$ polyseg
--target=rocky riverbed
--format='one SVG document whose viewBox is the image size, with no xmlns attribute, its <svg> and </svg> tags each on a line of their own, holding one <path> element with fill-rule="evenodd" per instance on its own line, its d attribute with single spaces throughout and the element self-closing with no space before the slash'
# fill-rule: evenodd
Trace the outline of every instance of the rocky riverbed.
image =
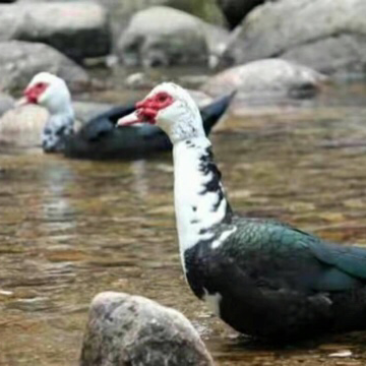
<svg viewBox="0 0 366 366">
<path fill-rule="evenodd" d="M 152 67 L 198 66 L 209 71 L 210 75 L 221 72 L 223 68 L 233 67 L 231 75 L 238 80 L 247 63 L 270 58 L 280 58 L 309 68 L 336 79 L 352 79 L 365 77 L 366 47 L 362 34 L 366 32 L 365 3 L 361 0 L 344 0 L 341 4 L 319 0 L 308 0 L 244 1 L 243 6 L 239 0 L 214 1 L 172 0 L 147 0 L 136 3 L 131 1 L 121 3 L 116 0 L 104 0 L 97 3 L 78 1 L 70 2 L 21 0 L 0 5 L 0 90 L 4 93 L 17 95 L 36 72 L 43 71 L 53 72 L 64 78 L 74 92 L 89 91 L 96 87 L 109 88 L 104 79 L 95 82 L 95 67 L 106 70 L 105 74 L 113 75 L 116 68 L 142 67 L 146 70 Z M 262 63 L 263 74 L 273 73 L 281 76 L 284 70 L 268 63 L 266 72 Z M 292 78 L 295 84 L 302 82 L 302 74 L 294 72 Z M 254 80 L 258 75 L 255 68 L 251 68 Z M 275 87 L 268 86 L 272 90 L 278 88 L 278 80 L 276 76 Z M 218 78 L 214 79 L 212 84 L 216 85 Z"/>
</svg>

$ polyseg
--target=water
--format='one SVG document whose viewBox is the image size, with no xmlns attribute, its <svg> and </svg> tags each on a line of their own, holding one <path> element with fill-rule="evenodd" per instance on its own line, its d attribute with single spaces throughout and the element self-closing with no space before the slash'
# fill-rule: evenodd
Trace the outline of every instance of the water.
<svg viewBox="0 0 366 366">
<path fill-rule="evenodd" d="M 366 352 L 363 346 L 366 332 L 344 335 L 285 349 L 274 349 L 264 345 L 255 346 L 240 338 L 229 328 L 210 314 L 205 305 L 196 300 L 184 281 L 179 260 L 174 218 L 172 191 L 172 163 L 170 153 L 148 160 L 106 163 L 70 160 L 33 151 L 26 153 L 9 153 L 0 155 L 0 292 L 0 342 L 0 365 L 15 366 L 48 366 L 77 365 L 89 302 L 99 292 L 108 290 L 123 291 L 149 297 L 183 312 L 196 326 L 219 365 L 363 365 L 366 360 Z M 252 110 L 244 116 L 232 115 L 221 124 L 212 137 L 217 160 L 222 171 L 226 188 L 236 210 L 250 215 L 276 217 L 329 239 L 366 245 L 366 111 L 363 107 L 366 91 L 364 86 L 331 87 L 318 101 L 302 103 L 298 106 Z M 329 354 L 344 349 L 353 351 L 351 358 L 330 358 Z"/>
</svg>

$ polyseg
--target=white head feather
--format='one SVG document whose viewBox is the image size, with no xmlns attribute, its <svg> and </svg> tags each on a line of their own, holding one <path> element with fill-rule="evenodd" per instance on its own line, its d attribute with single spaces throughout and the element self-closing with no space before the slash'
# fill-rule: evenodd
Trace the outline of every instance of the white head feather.
<svg viewBox="0 0 366 366">
<path fill-rule="evenodd" d="M 148 98 L 152 97 L 160 92 L 164 92 L 170 95 L 173 99 L 173 103 L 165 108 L 159 110 L 155 119 L 157 124 L 167 133 L 173 143 L 195 137 L 205 136 L 201 115 L 197 105 L 188 92 L 177 84 L 171 83 L 162 83 L 152 90 L 147 97 Z"/>
<path fill-rule="evenodd" d="M 27 90 L 31 88 L 40 83 L 43 83 L 47 85 L 47 87 L 44 91 L 37 99 L 37 104 L 38 104 L 44 107 L 52 114 L 62 113 L 62 112 L 70 109 L 71 103 L 71 96 L 68 88 L 64 80 L 53 74 L 46 72 L 42 72 L 35 75 L 27 86 Z"/>
</svg>

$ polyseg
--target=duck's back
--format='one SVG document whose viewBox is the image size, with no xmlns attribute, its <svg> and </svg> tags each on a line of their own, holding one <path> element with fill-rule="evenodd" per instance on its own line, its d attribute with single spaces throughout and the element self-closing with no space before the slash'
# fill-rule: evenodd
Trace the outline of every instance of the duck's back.
<svg viewBox="0 0 366 366">
<path fill-rule="evenodd" d="M 212 240 L 189 249 L 185 254 L 188 281 L 192 289 L 198 297 L 205 299 L 207 295 L 220 300 L 219 314 L 222 319 L 238 331 L 257 336 L 286 341 L 290 338 L 301 338 L 328 332 L 366 329 L 366 250 L 361 248 L 334 245 L 284 224 L 268 220 L 234 218 L 231 222 L 218 227 L 216 235 Z M 220 243 L 225 231 L 233 233 Z"/>
</svg>

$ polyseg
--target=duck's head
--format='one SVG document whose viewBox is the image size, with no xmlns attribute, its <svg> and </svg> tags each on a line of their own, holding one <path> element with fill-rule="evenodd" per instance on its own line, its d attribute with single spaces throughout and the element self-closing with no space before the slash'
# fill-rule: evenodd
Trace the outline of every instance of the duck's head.
<svg viewBox="0 0 366 366">
<path fill-rule="evenodd" d="M 199 110 L 197 105 L 187 91 L 178 85 L 173 83 L 162 83 L 154 88 L 144 99 L 136 104 L 136 111 L 129 115 L 122 118 L 118 121 L 117 126 L 127 126 L 139 123 L 155 124 L 162 128 L 168 135 L 173 143 L 175 142 L 205 135 Z"/>
<path fill-rule="evenodd" d="M 70 93 L 64 80 L 48 72 L 41 72 L 34 76 L 24 91 L 24 95 L 23 102 L 30 104 L 38 104 L 46 108 L 51 113 L 55 113 L 60 112 L 69 106 L 71 99 Z"/>
</svg>

